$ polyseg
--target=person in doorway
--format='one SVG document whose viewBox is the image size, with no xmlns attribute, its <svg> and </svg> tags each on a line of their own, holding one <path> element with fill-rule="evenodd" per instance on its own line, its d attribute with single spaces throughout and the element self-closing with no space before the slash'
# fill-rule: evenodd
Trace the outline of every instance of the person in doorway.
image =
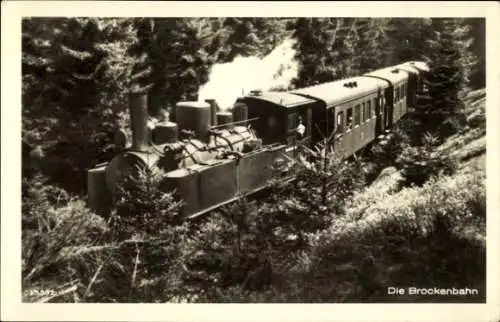
<svg viewBox="0 0 500 322">
<path fill-rule="evenodd" d="M 353 126 L 353 120 L 352 116 L 349 116 L 347 126 L 347 130 L 351 130 Z"/>
<path fill-rule="evenodd" d="M 302 117 L 300 115 L 298 118 L 298 125 L 296 129 L 296 131 L 299 135 L 299 138 L 303 138 L 305 134 L 305 130 L 306 130 L 305 126 L 302 121 Z"/>
</svg>

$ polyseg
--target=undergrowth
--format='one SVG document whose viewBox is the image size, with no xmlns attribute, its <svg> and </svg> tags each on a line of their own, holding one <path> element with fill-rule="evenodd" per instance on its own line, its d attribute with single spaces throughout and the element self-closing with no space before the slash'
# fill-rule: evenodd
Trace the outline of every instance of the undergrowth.
<svg viewBox="0 0 500 322">
<path fill-rule="evenodd" d="M 135 184 L 138 189 L 124 190 L 111 217 L 103 218 L 91 212 L 82 201 L 38 176 L 23 181 L 22 254 L 23 302 L 345 302 L 458 301 L 448 297 L 386 296 L 387 286 L 396 286 L 478 288 L 480 296 L 457 299 L 461 301 L 481 302 L 485 299 L 486 193 L 484 164 L 468 162 L 485 152 L 481 114 L 469 111 L 469 129 L 460 135 L 453 135 L 442 142 L 426 135 L 421 145 L 414 146 L 402 131 L 388 138 L 385 146 L 373 152 L 379 168 L 370 173 L 363 162 L 347 163 L 337 156 L 329 155 L 326 169 L 321 148 L 311 152 L 302 162 L 298 180 L 290 184 L 274 184 L 262 200 L 242 200 L 212 213 L 210 217 L 199 223 L 180 222 L 174 219 L 181 204 L 175 202 L 172 195 L 161 192 L 161 171 L 154 169 L 142 173 Z M 363 188 L 363 180 L 376 174 Z"/>
</svg>

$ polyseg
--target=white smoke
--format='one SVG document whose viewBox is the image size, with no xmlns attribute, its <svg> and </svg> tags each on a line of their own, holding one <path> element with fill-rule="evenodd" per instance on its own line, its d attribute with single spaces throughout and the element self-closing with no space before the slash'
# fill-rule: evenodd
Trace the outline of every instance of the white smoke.
<svg viewBox="0 0 500 322">
<path fill-rule="evenodd" d="M 248 94 L 252 90 L 260 90 L 287 89 L 291 83 L 292 79 L 296 77 L 298 72 L 298 63 L 294 60 L 295 52 L 293 48 L 294 40 L 287 39 L 270 53 L 262 59 L 255 57 L 236 57 L 232 62 L 220 64 L 216 64 L 212 67 L 208 82 L 200 88 L 199 95 L 199 100 L 211 99 L 215 99 L 222 110 L 232 107 L 238 97 Z"/>
</svg>

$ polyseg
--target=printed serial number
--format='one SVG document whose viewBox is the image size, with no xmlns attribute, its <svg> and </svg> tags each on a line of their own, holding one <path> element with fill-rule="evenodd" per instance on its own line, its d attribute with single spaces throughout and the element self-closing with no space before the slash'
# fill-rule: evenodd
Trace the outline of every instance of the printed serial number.
<svg viewBox="0 0 500 322">
<path fill-rule="evenodd" d="M 56 293 L 54 290 L 50 289 L 31 289 L 29 290 L 25 290 L 24 293 L 25 296 L 52 296 L 56 294 Z"/>
</svg>

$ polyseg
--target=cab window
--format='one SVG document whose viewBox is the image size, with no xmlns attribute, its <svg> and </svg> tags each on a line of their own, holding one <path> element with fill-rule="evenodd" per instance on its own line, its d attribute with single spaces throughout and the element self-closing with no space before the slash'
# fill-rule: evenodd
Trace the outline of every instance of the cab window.
<svg viewBox="0 0 500 322">
<path fill-rule="evenodd" d="M 367 106 L 366 102 L 364 102 L 362 103 L 363 109 L 363 118 L 362 116 L 363 123 L 366 122 L 368 113 L 367 112 Z"/>
<path fill-rule="evenodd" d="M 293 114 L 288 114 L 288 129 L 289 131 L 294 130 L 297 126 L 297 117 L 296 113 L 291 113 Z"/>
<path fill-rule="evenodd" d="M 370 119 L 372 117 L 371 104 L 371 100 L 368 100 L 367 103 L 367 119 Z"/>
</svg>

